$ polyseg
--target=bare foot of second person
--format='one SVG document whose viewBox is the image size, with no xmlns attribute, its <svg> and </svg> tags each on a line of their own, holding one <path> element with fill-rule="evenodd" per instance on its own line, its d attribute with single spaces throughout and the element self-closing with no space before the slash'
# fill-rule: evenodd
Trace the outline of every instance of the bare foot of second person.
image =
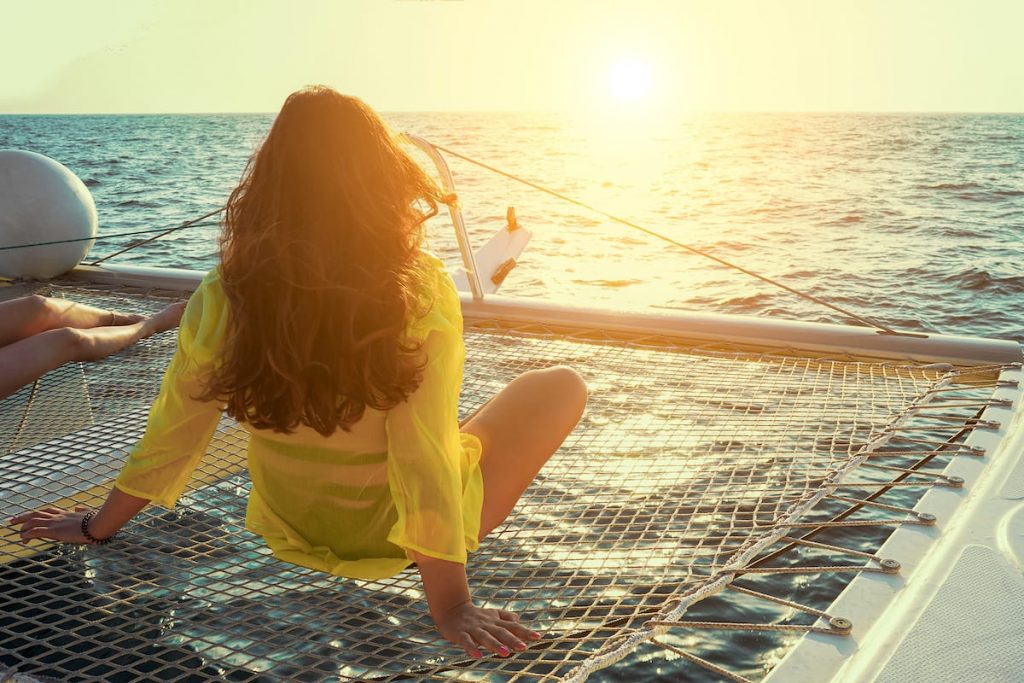
<svg viewBox="0 0 1024 683">
<path fill-rule="evenodd" d="M 169 330 L 178 326 L 186 306 L 187 302 L 176 302 L 167 306 L 157 313 L 143 320 L 144 331 L 143 337 Z"/>
<path fill-rule="evenodd" d="M 69 360 L 93 361 L 101 359 L 147 337 L 176 327 L 179 323 L 186 306 L 186 302 L 177 302 L 169 305 L 157 313 L 134 323 L 93 328 L 85 330 L 74 330 L 72 337 L 72 348 Z"/>
</svg>

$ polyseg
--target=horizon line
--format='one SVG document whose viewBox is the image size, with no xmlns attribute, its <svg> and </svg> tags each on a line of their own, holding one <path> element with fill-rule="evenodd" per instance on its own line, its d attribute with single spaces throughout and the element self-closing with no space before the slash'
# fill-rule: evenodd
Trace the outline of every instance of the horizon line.
<svg viewBox="0 0 1024 683">
<path fill-rule="evenodd" d="M 898 115 L 928 114 L 933 115 L 961 115 L 966 114 L 989 115 L 1024 115 L 1024 110 L 879 110 L 843 110 L 827 109 L 813 110 L 757 109 L 695 109 L 678 111 L 679 115 L 738 114 L 797 114 Z M 98 111 L 78 112 L 0 112 L 0 117 L 29 116 L 144 116 L 193 115 L 197 116 L 232 115 L 242 116 L 275 115 L 278 111 L 129 111 L 107 112 Z M 540 110 L 532 109 L 514 110 L 490 109 L 380 109 L 381 114 L 527 114 L 572 115 L 578 113 L 571 110 Z"/>
</svg>

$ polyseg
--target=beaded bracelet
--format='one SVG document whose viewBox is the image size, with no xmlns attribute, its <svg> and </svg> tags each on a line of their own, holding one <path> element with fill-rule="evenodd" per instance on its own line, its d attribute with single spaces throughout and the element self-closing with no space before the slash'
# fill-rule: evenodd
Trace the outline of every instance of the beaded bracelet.
<svg viewBox="0 0 1024 683">
<path fill-rule="evenodd" d="M 91 535 L 88 529 L 89 521 L 97 514 L 93 511 L 88 511 L 82 518 L 80 527 L 82 534 L 90 543 L 100 545 L 105 545 L 111 542 L 115 538 L 116 534 L 104 539 L 98 539 Z"/>
</svg>

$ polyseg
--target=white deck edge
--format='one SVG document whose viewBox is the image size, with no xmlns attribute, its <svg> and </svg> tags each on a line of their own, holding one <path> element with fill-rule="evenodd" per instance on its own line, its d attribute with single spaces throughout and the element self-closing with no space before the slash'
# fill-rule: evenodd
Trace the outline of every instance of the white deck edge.
<svg viewBox="0 0 1024 683">
<path fill-rule="evenodd" d="M 724 342 L 765 349 L 787 348 L 826 354 L 847 354 L 881 359 L 964 365 L 1002 364 L 1022 361 L 1021 348 L 1016 342 L 949 335 L 898 336 L 882 334 L 872 328 L 782 320 L 749 316 L 680 312 L 669 315 L 568 307 L 531 299 L 513 298 L 498 295 L 477 299 L 460 292 L 465 319 L 493 320 L 513 324 L 541 324 L 573 329 L 648 334 L 699 343 Z M 68 277 L 100 284 L 111 284 L 187 292 L 194 290 L 205 275 L 204 271 L 118 265 L 106 265 L 101 267 L 80 266 L 69 272 Z"/>
<path fill-rule="evenodd" d="M 867 682 L 876 679 L 943 585 L 965 546 L 972 544 L 987 545 L 1003 555 L 1010 555 L 1001 536 L 1002 520 L 1020 508 L 1022 502 L 999 495 L 1010 475 L 1024 476 L 1024 468 L 1017 467 L 1024 458 L 1024 401 L 1021 396 L 1024 374 L 1019 365 L 1003 371 L 1001 380 L 1017 380 L 1018 386 L 999 386 L 992 398 L 1013 400 L 1012 406 L 989 405 L 981 417 L 1001 424 L 998 429 L 975 428 L 965 444 L 986 449 L 984 457 L 960 456 L 952 458 L 943 473 L 964 478 L 963 488 L 934 487 L 924 494 L 914 509 L 936 515 L 937 523 L 932 527 L 907 525 L 897 528 L 877 553 L 879 557 L 895 559 L 902 564 L 899 575 L 859 573 L 826 611 L 834 616 L 847 618 L 854 624 L 851 637 L 807 633 L 766 678 L 764 683 L 784 683 L 795 681 Z M 966 628 L 975 619 L 986 620 L 985 614 L 963 614 L 960 624 L 946 624 L 951 636 L 957 628 Z M 969 656 L 955 648 L 949 648 L 949 657 Z"/>
</svg>

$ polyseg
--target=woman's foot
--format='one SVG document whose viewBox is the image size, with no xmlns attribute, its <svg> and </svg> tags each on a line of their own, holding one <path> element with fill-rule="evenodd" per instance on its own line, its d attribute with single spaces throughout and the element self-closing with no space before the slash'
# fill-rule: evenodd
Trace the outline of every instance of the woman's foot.
<svg viewBox="0 0 1024 683">
<path fill-rule="evenodd" d="M 86 329 L 64 328 L 55 332 L 69 333 L 70 359 L 84 361 L 95 361 L 121 350 L 140 340 L 150 336 L 176 327 L 179 323 L 186 306 L 186 302 L 177 302 L 166 307 L 158 313 L 130 324 L 108 325 Z"/>
<path fill-rule="evenodd" d="M 114 326 L 128 325 L 144 321 L 147 316 L 140 314 L 128 314 L 115 311 L 107 311 L 110 317 L 110 321 L 105 325 Z"/>
<path fill-rule="evenodd" d="M 157 313 L 143 320 L 144 337 L 163 332 L 178 326 L 184 312 L 187 302 L 177 302 L 167 306 Z"/>
</svg>

